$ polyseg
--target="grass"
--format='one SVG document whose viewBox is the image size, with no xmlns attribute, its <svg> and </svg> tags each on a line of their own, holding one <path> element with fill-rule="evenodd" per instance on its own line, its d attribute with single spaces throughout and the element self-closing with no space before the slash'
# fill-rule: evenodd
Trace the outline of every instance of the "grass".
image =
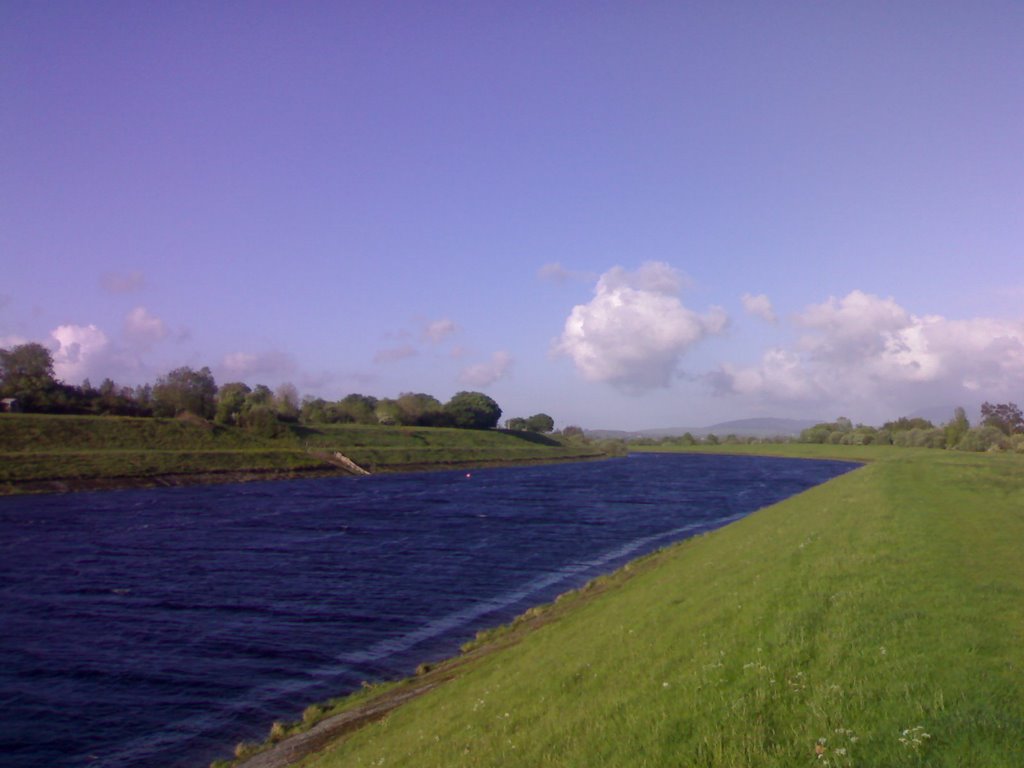
<svg viewBox="0 0 1024 768">
<path fill-rule="evenodd" d="M 289 426 L 284 435 L 272 439 L 260 438 L 237 428 L 212 424 L 199 419 L 179 419 L 9 414 L 0 416 L 0 493 L 157 483 L 173 479 L 242 479 L 256 475 L 276 476 L 340 471 L 329 459 L 337 451 L 371 471 L 396 471 L 429 468 L 594 458 L 605 455 L 599 447 L 562 442 L 545 436 L 497 431 L 418 428 L 412 429 L 363 425 Z"/>
<path fill-rule="evenodd" d="M 569 607 L 512 642 L 507 634 L 494 634 L 500 649 L 447 674 L 454 678 L 302 763 L 307 766 L 763 766 L 1020 766 L 1024 758 L 1024 457 L 816 446 L 838 458 L 875 458 L 875 462 L 721 529 L 665 550 L 612 577 L 615 587 L 563 602 Z"/>
</svg>

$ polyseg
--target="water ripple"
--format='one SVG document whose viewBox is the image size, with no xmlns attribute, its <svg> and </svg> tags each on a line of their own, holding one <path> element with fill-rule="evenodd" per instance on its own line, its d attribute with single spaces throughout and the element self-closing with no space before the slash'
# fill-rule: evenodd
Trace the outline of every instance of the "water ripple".
<svg viewBox="0 0 1024 768">
<path fill-rule="evenodd" d="M 360 681 L 408 675 L 419 661 L 451 655 L 473 634 L 667 543 L 722 525 L 850 469 L 851 464 L 739 457 L 643 455 L 599 463 L 459 472 L 0 499 L 0 708 L 0 761 L 10 766 L 198 766 L 228 755 L 233 741 L 263 737 L 272 719 L 296 719 L 305 704 L 355 688 Z"/>
</svg>

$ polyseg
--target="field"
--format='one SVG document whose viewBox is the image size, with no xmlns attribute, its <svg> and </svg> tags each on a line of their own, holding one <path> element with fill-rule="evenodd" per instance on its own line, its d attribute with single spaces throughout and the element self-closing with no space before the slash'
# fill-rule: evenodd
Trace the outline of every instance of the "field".
<svg viewBox="0 0 1024 768">
<path fill-rule="evenodd" d="M 0 416 L 0 493 L 236 480 L 345 472 L 332 459 L 337 451 L 371 472 L 594 458 L 605 455 L 600 447 L 569 443 L 537 434 L 497 431 L 345 425 L 314 427 L 287 425 L 279 438 L 260 438 L 233 427 L 218 426 L 198 419 L 175 419 L 7 414 Z"/>
<path fill-rule="evenodd" d="M 471 653 L 384 692 L 383 698 L 421 684 L 436 687 L 303 761 L 304 766 L 590 766 L 1024 766 L 1024 456 L 814 446 L 830 456 L 875 460 L 857 470 L 719 530 L 652 555 L 484 639 Z M 338 711 L 374 698 L 372 690 L 336 707 Z"/>
</svg>

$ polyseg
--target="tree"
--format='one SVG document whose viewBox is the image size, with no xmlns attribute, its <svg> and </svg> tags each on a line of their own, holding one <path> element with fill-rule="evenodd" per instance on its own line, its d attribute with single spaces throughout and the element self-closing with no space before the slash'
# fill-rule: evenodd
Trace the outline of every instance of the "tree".
<svg viewBox="0 0 1024 768">
<path fill-rule="evenodd" d="M 408 426 L 440 426 L 446 420 L 442 404 L 433 396 L 422 393 L 401 393 L 396 402 L 398 411 L 397 419 L 400 424 Z"/>
<path fill-rule="evenodd" d="M 0 349 L 0 397 L 17 397 L 23 409 L 30 410 L 40 407 L 45 403 L 47 393 L 55 384 L 52 355 L 48 349 L 40 344 L 32 342 L 16 346 L 10 349 Z"/>
<path fill-rule="evenodd" d="M 970 428 L 970 424 L 966 416 L 965 410 L 961 407 L 957 407 L 954 412 L 954 416 L 944 427 L 946 439 L 946 446 L 950 448 L 955 448 L 960 442 Z"/>
<path fill-rule="evenodd" d="M 241 425 L 247 431 L 255 435 L 266 438 L 274 438 L 284 433 L 285 429 L 280 423 L 274 410 L 269 406 L 260 404 L 248 409 L 241 417 Z"/>
<path fill-rule="evenodd" d="M 985 451 L 1009 447 L 1010 443 L 1006 435 L 998 428 L 987 424 L 970 429 L 963 437 L 957 447 L 960 451 Z"/>
<path fill-rule="evenodd" d="M 1008 436 L 1017 433 L 1024 433 L 1024 415 L 1019 407 L 1015 403 L 993 404 L 986 402 L 981 407 L 982 424 L 988 426 L 995 427 Z"/>
<path fill-rule="evenodd" d="M 247 396 L 251 393 L 250 387 L 242 382 L 231 382 L 221 386 L 218 391 L 217 403 L 215 415 L 215 421 L 224 424 L 238 424 L 240 416 L 244 408 Z"/>
<path fill-rule="evenodd" d="M 245 410 L 254 408 L 258 406 L 273 407 L 274 397 L 273 393 L 267 385 L 257 384 L 245 398 Z"/>
<path fill-rule="evenodd" d="M 561 432 L 562 436 L 569 439 L 584 439 L 585 435 L 584 431 L 581 427 L 574 425 L 570 425 L 563 428 Z"/>
<path fill-rule="evenodd" d="M 321 398 L 316 398 L 308 395 L 303 398 L 299 418 L 300 423 L 305 424 L 322 424 L 331 423 L 331 406 L 328 402 Z"/>
<path fill-rule="evenodd" d="M 294 384 L 288 382 L 280 385 L 274 395 L 273 404 L 274 409 L 281 420 L 288 421 L 297 421 L 299 414 L 299 396 L 298 391 Z"/>
<path fill-rule="evenodd" d="M 211 419 L 215 416 L 217 387 L 208 366 L 196 371 L 187 366 L 178 368 L 159 378 L 153 388 L 153 402 L 154 412 L 159 416 L 174 416 L 184 413 L 191 413 L 202 418 Z"/>
<path fill-rule="evenodd" d="M 376 414 L 376 409 L 378 402 L 377 398 L 360 394 L 350 394 L 337 403 L 338 421 L 363 424 L 375 424 L 379 422 Z"/>
<path fill-rule="evenodd" d="M 478 392 L 462 391 L 455 394 L 444 406 L 444 411 L 450 419 L 453 426 L 461 428 L 482 429 L 490 429 L 496 427 L 502 413 L 501 409 L 495 401 L 485 394 Z"/>
<path fill-rule="evenodd" d="M 883 424 L 882 429 L 887 430 L 892 433 L 907 431 L 914 429 L 931 429 L 935 427 L 933 423 L 926 419 L 918 417 L 913 418 L 905 417 L 901 417 L 894 421 L 890 421 Z"/>
<path fill-rule="evenodd" d="M 512 431 L 527 431 L 527 419 L 520 417 L 513 417 L 505 421 L 505 429 Z"/>
<path fill-rule="evenodd" d="M 547 433 L 554 431 L 554 421 L 552 417 L 544 413 L 538 413 L 526 419 L 527 429 L 532 432 Z"/>
<path fill-rule="evenodd" d="M 389 426 L 399 425 L 401 413 L 397 401 L 390 398 L 383 398 L 376 401 L 376 406 L 374 410 L 374 414 L 379 424 Z"/>
</svg>

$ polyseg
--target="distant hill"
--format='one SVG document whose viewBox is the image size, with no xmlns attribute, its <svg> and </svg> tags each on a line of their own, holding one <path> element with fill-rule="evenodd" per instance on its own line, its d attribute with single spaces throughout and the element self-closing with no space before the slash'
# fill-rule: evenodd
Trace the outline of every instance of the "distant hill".
<svg viewBox="0 0 1024 768">
<path fill-rule="evenodd" d="M 586 430 L 586 436 L 603 439 L 610 438 L 628 439 L 642 437 L 650 437 L 655 438 L 680 436 L 688 432 L 694 436 L 705 436 L 712 433 L 718 436 L 733 435 L 751 437 L 798 436 L 802 430 L 810 427 L 825 420 L 791 419 L 768 417 L 759 417 L 722 422 L 703 427 L 672 427 L 632 431 L 610 430 Z"/>
</svg>

